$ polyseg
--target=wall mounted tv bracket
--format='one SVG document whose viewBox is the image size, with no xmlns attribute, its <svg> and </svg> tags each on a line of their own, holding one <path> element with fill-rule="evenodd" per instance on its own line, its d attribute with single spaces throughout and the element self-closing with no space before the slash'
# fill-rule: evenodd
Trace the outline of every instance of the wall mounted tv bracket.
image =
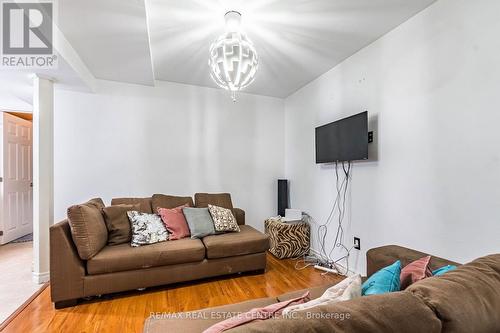
<svg viewBox="0 0 500 333">
<path fill-rule="evenodd" d="M 369 131 L 368 134 L 368 143 L 372 143 L 373 141 L 373 131 Z"/>
</svg>

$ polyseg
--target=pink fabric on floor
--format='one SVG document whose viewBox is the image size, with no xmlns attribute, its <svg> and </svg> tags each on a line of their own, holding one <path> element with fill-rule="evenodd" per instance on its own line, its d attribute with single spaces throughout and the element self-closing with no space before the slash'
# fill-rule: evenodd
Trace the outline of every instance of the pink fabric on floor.
<svg viewBox="0 0 500 333">
<path fill-rule="evenodd" d="M 309 290 L 304 295 L 290 300 L 277 303 L 261 308 L 257 308 L 253 309 L 247 312 L 220 322 L 206 329 L 203 333 L 219 333 L 238 326 L 251 322 L 255 320 L 264 320 L 272 318 L 273 316 L 280 315 L 283 310 L 287 307 L 292 305 L 301 304 L 309 301 Z"/>
</svg>

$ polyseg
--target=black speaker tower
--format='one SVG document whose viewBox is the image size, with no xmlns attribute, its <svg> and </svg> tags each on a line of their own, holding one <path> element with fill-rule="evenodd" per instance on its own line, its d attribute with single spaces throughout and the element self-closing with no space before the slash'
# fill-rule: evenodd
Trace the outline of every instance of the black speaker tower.
<svg viewBox="0 0 500 333">
<path fill-rule="evenodd" d="M 285 215 L 285 209 L 288 208 L 289 201 L 288 180 L 284 179 L 278 179 L 278 212 L 277 210 L 278 215 L 282 216 L 283 218 Z"/>
</svg>

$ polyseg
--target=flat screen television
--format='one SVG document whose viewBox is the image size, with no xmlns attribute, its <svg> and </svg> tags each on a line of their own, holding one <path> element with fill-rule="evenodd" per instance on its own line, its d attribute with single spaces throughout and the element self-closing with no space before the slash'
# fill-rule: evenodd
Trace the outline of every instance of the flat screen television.
<svg viewBox="0 0 500 333">
<path fill-rule="evenodd" d="M 315 132 L 316 148 L 316 163 L 329 163 L 347 161 L 363 160 L 368 159 L 368 114 L 366 111 L 322 126 L 316 128 Z"/>
</svg>

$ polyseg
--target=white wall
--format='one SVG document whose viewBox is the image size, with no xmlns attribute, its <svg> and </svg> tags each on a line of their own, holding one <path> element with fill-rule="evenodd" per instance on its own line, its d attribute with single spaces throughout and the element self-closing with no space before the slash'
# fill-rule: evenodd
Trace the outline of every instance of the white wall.
<svg viewBox="0 0 500 333">
<path fill-rule="evenodd" d="M 500 39 L 499 0 L 439 0 L 430 7 L 286 99 L 285 104 L 286 132 L 286 175 L 290 180 L 292 205 L 310 212 L 318 221 L 325 221 L 334 198 L 334 180 L 332 167 L 316 165 L 314 161 L 314 127 L 365 110 L 369 111 L 371 127 L 376 133 L 376 142 L 370 147 L 373 161 L 356 163 L 354 169 L 346 243 L 352 245 L 352 235 L 361 237 L 362 251 L 355 251 L 351 259 L 351 267 L 358 272 L 365 272 L 365 249 L 387 244 L 399 244 L 463 262 L 488 253 L 500 252 L 500 138 L 499 134 L 500 114 Z M 328 247 L 333 242 L 332 226 Z"/>
<path fill-rule="evenodd" d="M 284 107 L 282 99 L 241 94 L 235 104 L 225 91 L 158 81 L 156 88 L 105 81 L 99 81 L 96 94 L 57 90 L 55 96 L 55 220 L 65 218 L 67 207 L 97 196 L 102 197 L 108 205 L 112 197 L 123 196 L 151 196 L 154 192 L 177 195 L 192 195 L 196 192 L 230 192 L 235 206 L 246 209 L 248 223 L 261 229 L 265 218 L 276 213 L 276 179 L 284 175 Z"/>
</svg>

